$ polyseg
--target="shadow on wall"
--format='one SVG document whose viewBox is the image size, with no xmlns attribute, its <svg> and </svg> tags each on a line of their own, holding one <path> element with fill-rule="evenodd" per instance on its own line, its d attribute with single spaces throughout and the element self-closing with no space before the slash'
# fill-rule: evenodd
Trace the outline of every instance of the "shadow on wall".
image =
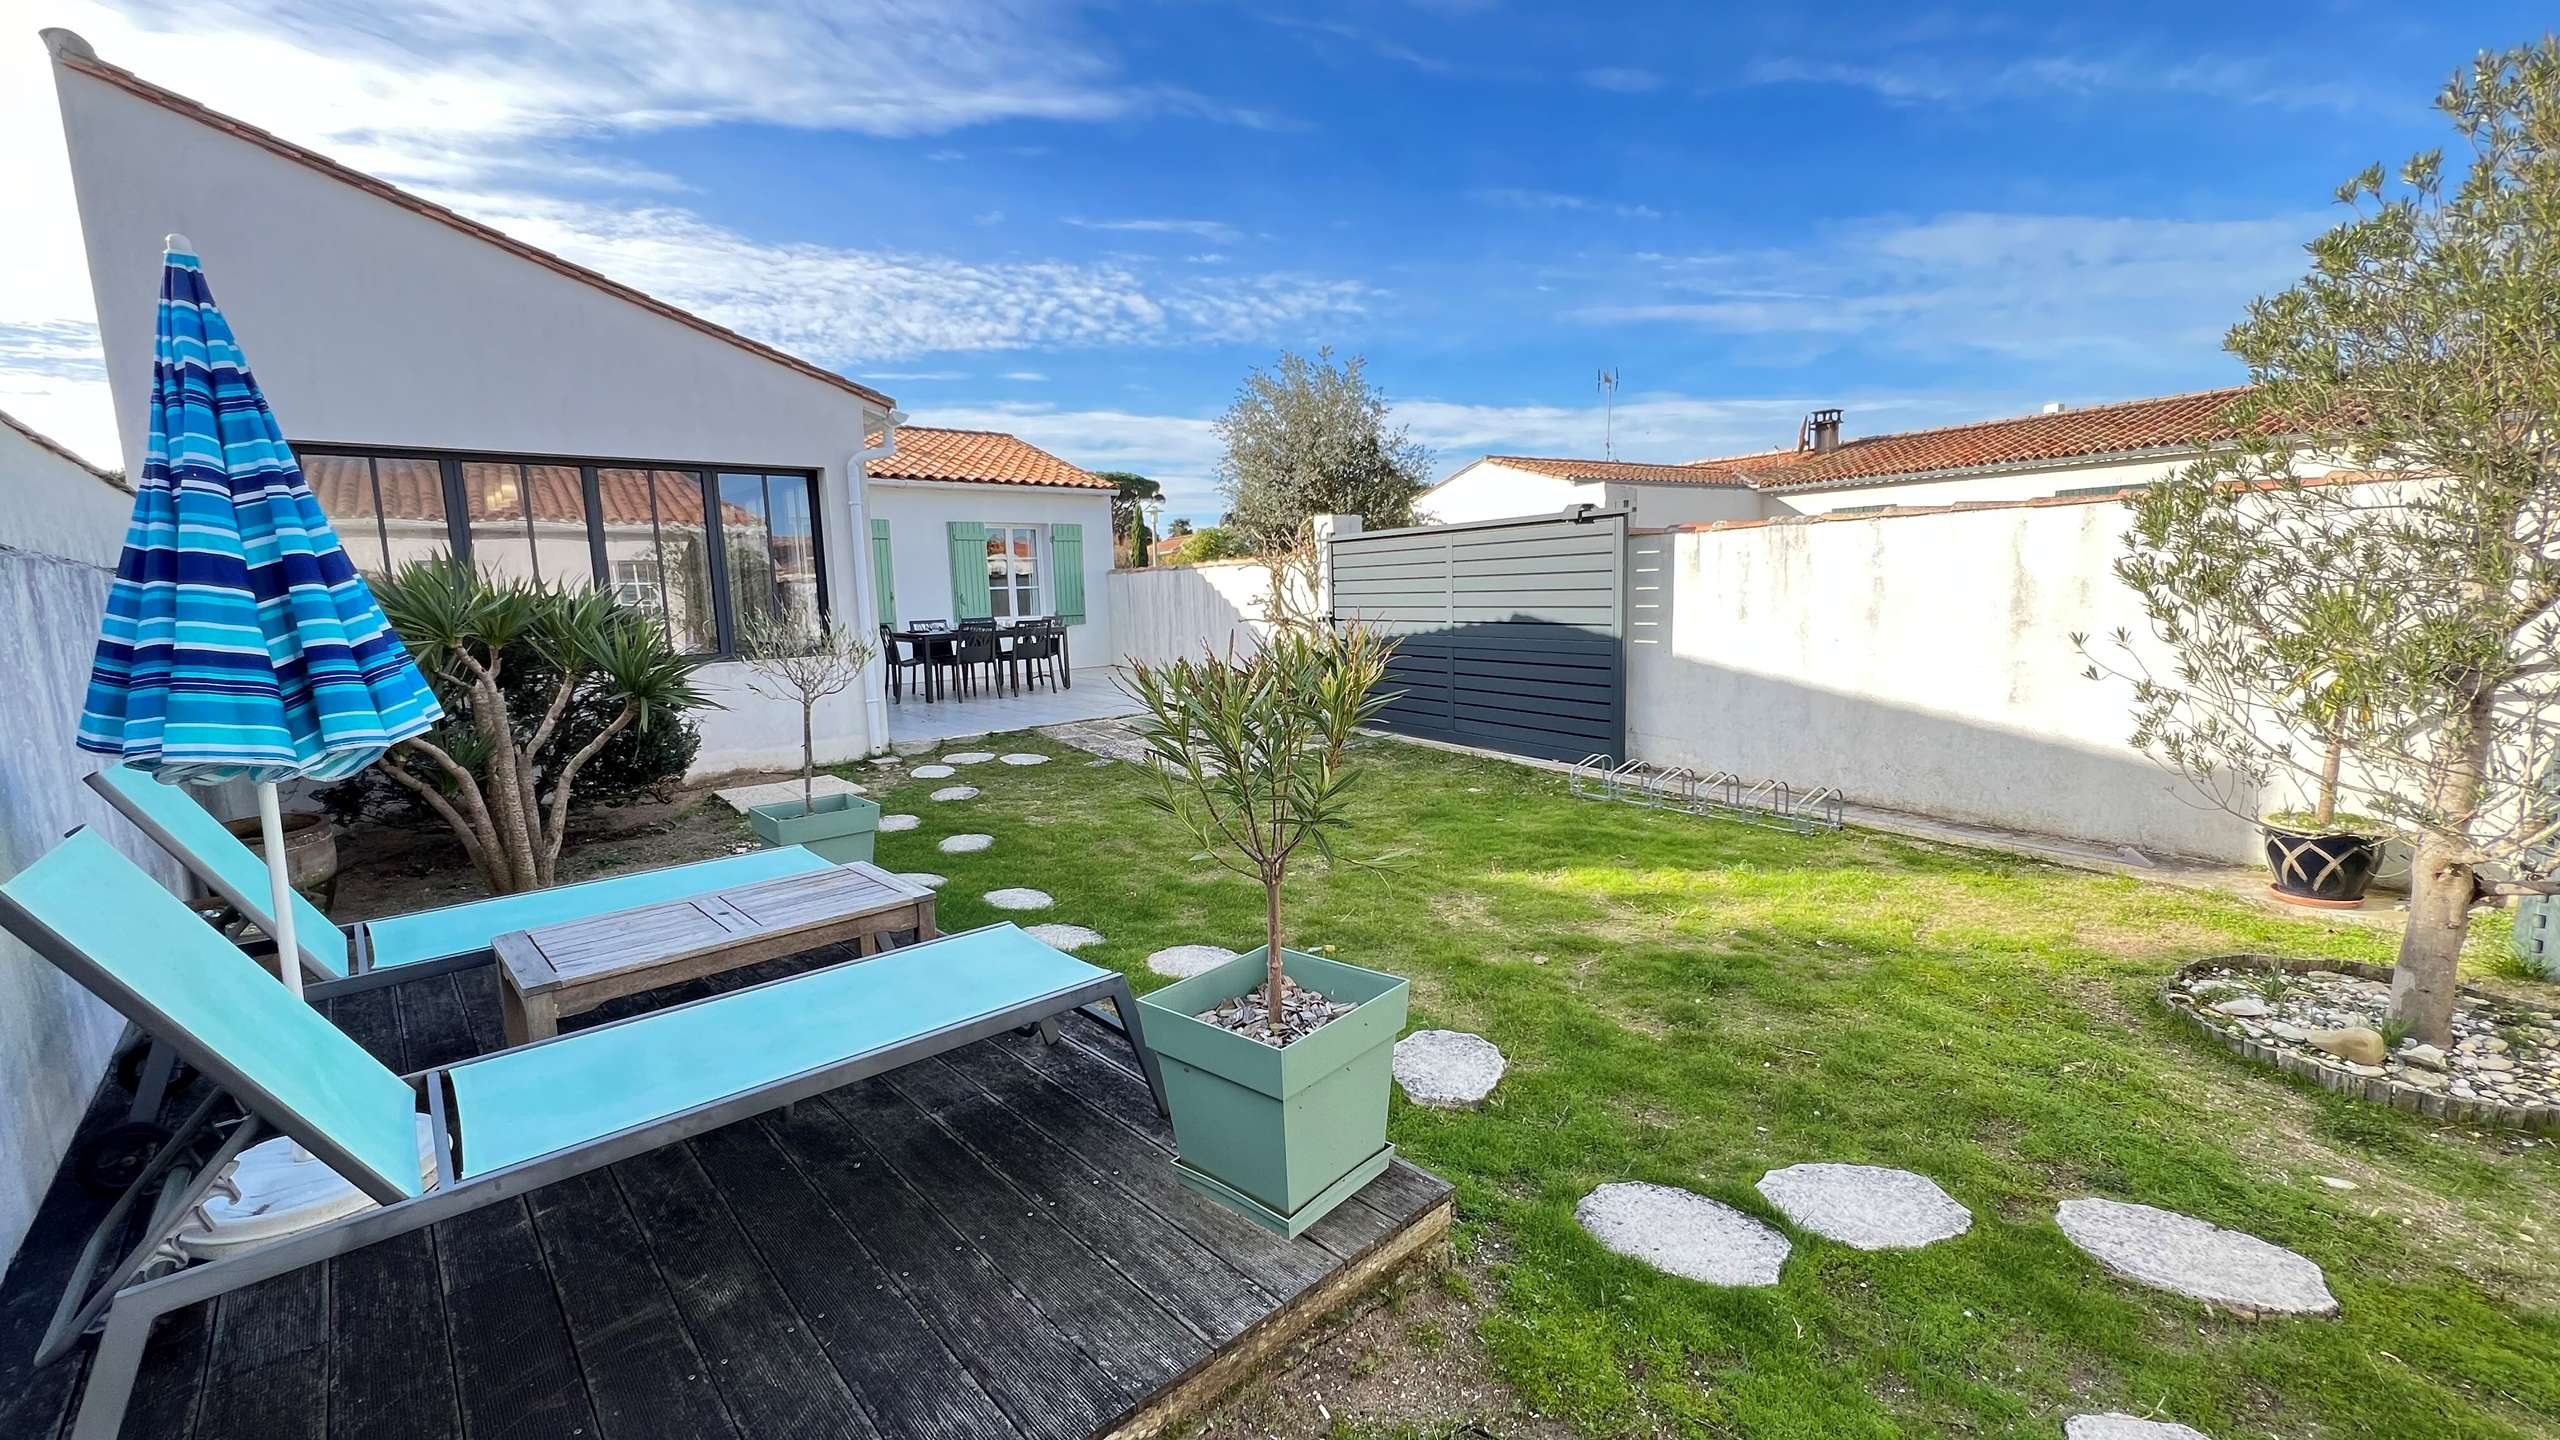
<svg viewBox="0 0 2560 1440">
<path fill-rule="evenodd" d="M 2257 858 L 2253 827 L 2205 802 L 2184 781 L 2137 753 L 2076 742 L 1667 654 L 1653 646 L 1634 646 L 1628 752 L 1656 764 L 1733 771 L 1751 780 L 1780 778 L 1800 787 L 1835 786 L 1856 804 L 2175 855 L 2243 863 Z"/>
<path fill-rule="evenodd" d="M 1254 560 L 1110 572 L 1106 582 L 1120 662 L 1158 664 L 1211 652 L 1225 655 L 1231 646 L 1249 653 L 1271 629 L 1260 617 L 1274 579 L 1268 567 Z"/>
</svg>

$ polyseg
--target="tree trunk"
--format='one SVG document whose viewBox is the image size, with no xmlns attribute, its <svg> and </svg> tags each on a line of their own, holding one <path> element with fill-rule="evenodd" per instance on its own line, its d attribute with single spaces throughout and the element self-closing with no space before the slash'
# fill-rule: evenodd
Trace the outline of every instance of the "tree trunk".
<svg viewBox="0 0 2560 1440">
<path fill-rule="evenodd" d="M 2412 873 L 2409 913 L 2392 979 L 2391 1015 L 2423 1043 L 2449 1048 L 2459 960 L 2476 894 L 2474 869 L 2452 841 L 2430 835 L 2421 845 Z M 2476 791 L 2494 739 L 2494 695 L 2483 694 L 2448 728 L 2441 741 L 2453 753 L 2428 800 L 2435 822 L 2458 834 L 2478 803 Z"/>
<path fill-rule="evenodd" d="M 2329 738 L 2324 757 L 2314 817 L 2315 827 L 2325 829 L 2334 821 L 2336 810 L 2336 797 L 2343 756 L 2343 735 L 2334 731 Z"/>
<path fill-rule="evenodd" d="M 1276 877 L 1266 881 L 1266 929 L 1265 1026 L 1266 1034 L 1275 1034 L 1286 981 L 1283 959 L 1281 916 L 1282 912 L 1282 880 Z"/>
<path fill-rule="evenodd" d="M 803 703 L 803 816 L 814 814 L 813 784 L 814 771 L 813 704 Z"/>
<path fill-rule="evenodd" d="M 2408 917 L 2392 978 L 2391 1016 L 2410 1025 L 2412 1034 L 2422 1042 L 2446 1048 L 2451 1046 L 2450 1022 L 2454 1006 L 2459 959 L 2467 933 L 2475 892 L 2474 869 L 2431 843 L 2421 848 L 2413 869 Z"/>
</svg>

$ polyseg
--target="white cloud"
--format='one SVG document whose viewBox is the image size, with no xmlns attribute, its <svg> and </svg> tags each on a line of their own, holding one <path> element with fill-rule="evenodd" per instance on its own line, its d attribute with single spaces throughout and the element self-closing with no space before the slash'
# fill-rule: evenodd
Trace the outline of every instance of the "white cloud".
<svg viewBox="0 0 2560 1440">
<path fill-rule="evenodd" d="M 903 371 L 866 370 L 865 379 L 886 382 L 950 382 L 970 379 L 968 372 L 951 370 Z"/>
<path fill-rule="evenodd" d="M 40 0 L 40 22 L 79 30 L 103 58 L 669 300 L 817 361 L 848 367 L 922 353 L 1036 345 L 1167 344 L 1252 339 L 1359 312 L 1369 301 L 1364 286 L 1296 275 L 1153 275 L 1153 262 L 963 262 L 948 257 L 763 240 L 711 223 L 670 199 L 675 181 L 579 149 L 601 137 L 734 121 L 906 136 L 1007 119 L 1105 120 L 1145 111 L 1190 113 L 1245 124 L 1283 124 L 1179 91 L 1126 84 L 1109 54 L 1046 0 L 733 6 L 700 0 L 601 9 L 554 0 L 497 8 L 440 0 L 367 17 L 273 0 L 126 13 L 94 0 Z M 62 373 L 65 353 L 95 352 L 78 331 L 95 320 L 51 79 L 41 46 L 0 46 L 0 193 L 11 202 L 0 242 L 0 391 L 18 414 L 112 462 L 114 429 L 95 377 Z M 629 208 L 556 192 L 601 186 L 643 193 Z"/>
<path fill-rule="evenodd" d="M 980 264 L 936 255 L 756 240 L 677 207 L 618 208 L 579 201 L 503 193 L 434 195 L 488 224 L 795 354 L 858 370 L 864 362 L 924 354 L 1040 346 L 1163 345 L 1260 339 L 1363 313 L 1374 293 L 1357 283 L 1286 274 L 1154 276 L 1129 263 L 1050 260 Z"/>
<path fill-rule="evenodd" d="M 1742 72 L 1746 83 L 1768 85 L 1802 84 L 1862 90 L 1894 104 L 1960 107 L 1992 102 L 2047 98 L 2080 100 L 2132 96 L 2187 96 L 2249 106 L 2340 111 L 2373 107 L 2378 101 L 2371 87 L 2272 69 L 2255 60 L 2205 55 L 2178 60 L 2123 54 L 2094 57 L 2063 54 L 2032 55 L 2002 60 L 1908 52 L 1876 60 L 1840 61 L 1776 55 L 1751 61 Z"/>
<path fill-rule="evenodd" d="M 1037 383 L 1046 382 L 1049 378 L 1045 373 L 1031 370 L 1014 370 L 999 373 L 998 378 L 1009 381 L 1028 383 Z"/>
<path fill-rule="evenodd" d="M 1569 193 L 1518 187 L 1488 187 L 1470 191 L 1470 197 L 1479 203 L 1500 208 L 1533 212 L 1598 213 L 1633 219 L 1659 219 L 1661 212 L 1650 206 L 1610 201 Z"/>
<path fill-rule="evenodd" d="M 1022 402 L 993 402 L 916 411 L 916 424 L 997 430 L 1012 433 L 1089 470 L 1125 470 L 1149 476 L 1165 486 L 1169 514 L 1213 519 L 1223 507 L 1212 476 L 1220 451 L 1213 419 L 1106 409 L 1063 410 L 1050 405 Z"/>
<path fill-rule="evenodd" d="M 1240 238 L 1240 232 L 1232 225 L 1217 220 L 1172 218 L 1134 218 L 1105 220 L 1071 217 L 1065 223 L 1076 228 L 1106 232 L 1179 234 L 1218 244 L 1231 244 Z"/>
<path fill-rule="evenodd" d="M 1821 345 L 1857 338 L 1929 354 L 1973 350 L 2035 360 L 2082 356 L 2154 372 L 2170 359 L 2187 368 L 2214 354 L 2221 335 L 2251 298 L 2289 283 L 2304 268 L 2300 248 L 2323 224 L 2316 215 L 2207 220 L 1963 212 L 1914 221 L 1871 222 L 1839 228 L 1797 249 L 1638 255 L 1646 281 L 1582 308 L 1581 318 L 1602 323 L 1651 322 Z"/>
</svg>

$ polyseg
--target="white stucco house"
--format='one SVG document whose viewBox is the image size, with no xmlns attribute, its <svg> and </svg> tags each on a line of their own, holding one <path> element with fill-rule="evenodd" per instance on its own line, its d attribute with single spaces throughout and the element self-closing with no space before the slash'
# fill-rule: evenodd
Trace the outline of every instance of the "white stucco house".
<svg viewBox="0 0 2560 1440">
<path fill-rule="evenodd" d="M 1010 437 L 907 430 L 891 396 L 565 260 L 102 61 L 76 34 L 47 31 L 105 359 L 128 469 L 137 473 L 146 435 L 162 242 L 172 232 L 189 237 L 307 476 L 363 570 L 443 551 L 492 573 L 603 587 L 664 617 L 679 645 L 708 659 L 701 682 L 727 708 L 702 711 L 699 774 L 797 763 L 797 712 L 747 691 L 737 657 L 742 618 L 761 606 L 819 612 L 868 635 L 884 620 L 1037 613 L 1066 617 L 1077 664 L 1109 663 L 1110 485 Z M 862 755 L 887 744 L 887 715 L 877 683 L 828 701 L 818 723 L 822 761 Z"/>
<path fill-rule="evenodd" d="M 2071 409 L 2054 404 L 2033 415 L 1873 436 L 1846 435 L 1844 412 L 1824 409 L 1808 416 L 1793 447 L 1671 465 L 1547 457 L 1488 456 L 1464 466 L 1427 492 L 1421 508 L 1443 523 L 1544 514 L 1586 505 L 1628 510 L 1632 526 L 1654 528 L 1774 519 L 1788 516 L 2024 500 L 2116 491 L 2148 484 L 2236 437 L 2222 412 L 2243 390 L 2228 388 Z M 2316 475 L 2333 467 L 2305 460 L 2302 472 Z"/>
</svg>

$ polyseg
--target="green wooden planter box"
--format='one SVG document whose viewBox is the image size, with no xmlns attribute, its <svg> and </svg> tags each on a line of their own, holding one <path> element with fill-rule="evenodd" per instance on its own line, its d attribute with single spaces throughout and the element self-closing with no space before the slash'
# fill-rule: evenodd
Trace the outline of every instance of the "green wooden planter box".
<svg viewBox="0 0 2560 1440">
<path fill-rule="evenodd" d="M 1386 1168 L 1394 1154 L 1385 1137 L 1393 1048 L 1407 1021 L 1408 983 L 1402 978 L 1286 949 L 1283 966 L 1294 981 L 1333 998 L 1357 1002 L 1354 1010 L 1280 1050 L 1194 1018 L 1195 1014 L 1260 986 L 1264 976 L 1263 948 L 1221 966 L 1140 997 L 1145 1038 L 1159 1058 L 1178 1145 L 1177 1170 L 1186 1183 L 1292 1239 Z"/>
<path fill-rule="evenodd" d="M 798 799 L 750 808 L 747 814 L 754 832 L 770 846 L 802 845 L 835 864 L 872 860 L 880 811 L 876 803 L 858 796 L 840 794 L 816 796 L 814 811 L 804 811 Z"/>
</svg>

